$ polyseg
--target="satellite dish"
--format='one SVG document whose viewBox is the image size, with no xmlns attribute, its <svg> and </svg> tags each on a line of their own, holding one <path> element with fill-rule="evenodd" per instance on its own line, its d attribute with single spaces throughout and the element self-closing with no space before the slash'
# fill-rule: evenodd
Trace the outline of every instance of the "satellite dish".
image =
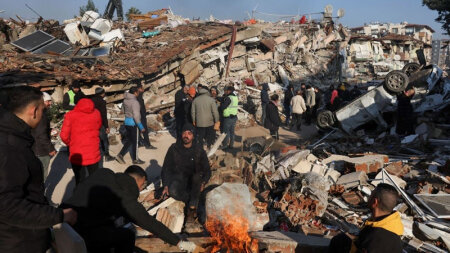
<svg viewBox="0 0 450 253">
<path fill-rule="evenodd" d="M 338 9 L 337 14 L 338 18 L 342 18 L 345 14 L 345 10 L 341 8 L 342 9 Z"/>
<path fill-rule="evenodd" d="M 333 10 L 333 9 L 332 5 L 328 5 L 324 8 L 324 12 L 327 14 L 332 14 Z"/>
</svg>

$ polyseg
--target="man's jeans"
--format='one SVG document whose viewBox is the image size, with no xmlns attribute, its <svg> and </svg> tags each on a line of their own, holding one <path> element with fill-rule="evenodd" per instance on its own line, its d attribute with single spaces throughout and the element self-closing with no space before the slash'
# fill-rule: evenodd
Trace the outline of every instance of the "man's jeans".
<svg viewBox="0 0 450 253">
<path fill-rule="evenodd" d="M 226 132 L 226 136 L 223 142 L 223 144 L 226 148 L 227 146 L 231 148 L 232 148 L 234 144 L 235 134 L 235 128 L 237 120 L 237 116 L 231 116 L 229 117 L 224 117 L 223 124 L 224 122 L 223 131 L 225 134 Z"/>
</svg>

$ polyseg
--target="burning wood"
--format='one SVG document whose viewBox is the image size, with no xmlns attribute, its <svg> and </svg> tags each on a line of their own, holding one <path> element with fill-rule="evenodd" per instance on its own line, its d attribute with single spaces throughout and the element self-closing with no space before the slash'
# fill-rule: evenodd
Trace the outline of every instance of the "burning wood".
<svg viewBox="0 0 450 253">
<path fill-rule="evenodd" d="M 242 216 L 235 216 L 228 214 L 222 214 L 221 217 L 226 217 L 226 219 L 220 219 L 215 216 L 208 217 L 205 225 L 212 238 L 216 243 L 209 252 L 214 253 L 212 252 L 226 251 L 227 253 L 236 252 L 244 252 L 249 253 L 254 252 L 258 252 L 258 242 L 256 239 L 252 239 L 248 233 L 249 224 L 247 220 Z"/>
</svg>

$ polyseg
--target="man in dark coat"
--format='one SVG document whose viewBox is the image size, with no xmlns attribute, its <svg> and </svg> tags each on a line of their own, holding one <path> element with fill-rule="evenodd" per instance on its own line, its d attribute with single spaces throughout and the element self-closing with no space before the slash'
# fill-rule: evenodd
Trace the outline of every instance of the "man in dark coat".
<svg viewBox="0 0 450 253">
<path fill-rule="evenodd" d="M 36 127 L 41 119 L 44 107 L 41 92 L 34 88 L 25 86 L 15 88 L 9 95 L 8 110 L 1 110 L 0 115 L 0 242 L 0 252 L 17 253 L 39 252 L 44 253 L 49 247 L 51 238 L 49 228 L 64 221 L 74 225 L 76 219 L 76 212 L 71 209 L 61 209 L 50 206 L 45 198 L 44 191 L 42 164 L 32 151 L 33 140 L 31 129 Z"/>
<path fill-rule="evenodd" d="M 176 123 L 176 127 L 177 139 L 181 139 L 181 131 L 184 124 L 186 120 L 186 116 L 191 114 L 189 109 L 189 113 L 186 113 L 185 106 L 185 102 L 188 98 L 189 85 L 184 85 L 186 86 L 182 86 L 182 88 L 176 92 L 175 97 L 175 107 L 174 112 Z"/>
<path fill-rule="evenodd" d="M 261 95 L 260 93 L 261 99 L 261 106 L 262 110 L 261 123 L 263 126 L 265 125 L 266 113 L 267 106 L 270 102 L 269 93 L 268 93 L 270 89 L 268 83 L 263 83 L 262 86 Z"/>
<path fill-rule="evenodd" d="M 177 200 L 184 202 L 188 208 L 187 222 L 193 222 L 197 214 L 197 209 L 199 198 L 204 186 L 208 181 L 211 174 L 209 162 L 206 153 L 200 145 L 194 141 L 195 131 L 192 124 L 187 123 L 183 126 L 182 135 L 182 140 L 180 140 L 170 146 L 165 157 L 161 174 L 162 182 L 164 188 L 163 195 L 170 196 Z"/>
<path fill-rule="evenodd" d="M 278 108 L 279 96 L 275 94 L 271 96 L 271 100 L 269 104 L 267 106 L 267 113 L 265 122 L 264 127 L 270 130 L 270 134 L 273 138 L 278 140 L 279 139 L 278 130 L 282 123 L 278 112 Z"/>
<path fill-rule="evenodd" d="M 415 120 L 413 108 L 411 102 L 411 100 L 415 93 L 415 89 L 410 89 L 403 92 L 397 96 L 397 120 L 396 133 L 400 135 L 407 135 L 414 134 L 415 130 Z"/>
<path fill-rule="evenodd" d="M 150 142 L 146 116 L 147 115 L 145 103 L 143 98 L 144 88 L 142 85 L 137 85 L 139 93 L 138 97 L 137 98 L 140 105 L 140 108 L 141 122 L 145 130 L 145 132 L 141 133 L 139 136 L 139 143 L 144 146 L 145 146 L 146 149 L 156 149 Z"/>
<path fill-rule="evenodd" d="M 41 162 L 43 166 L 43 171 L 44 183 L 46 179 L 48 174 L 48 168 L 51 158 L 56 155 L 56 151 L 51 141 L 50 132 L 50 122 L 48 117 L 47 110 L 52 104 L 52 99 L 49 94 L 44 92 L 43 95 L 44 105 L 44 109 L 42 117 L 37 127 L 31 130 L 31 133 L 35 141 L 32 148 L 34 153 L 38 157 Z"/>
<path fill-rule="evenodd" d="M 290 106 L 293 96 L 295 96 L 293 84 L 290 84 L 289 85 L 285 92 L 284 93 L 284 100 L 283 102 L 284 112 L 286 116 L 285 126 L 289 126 L 289 123 L 291 115 L 291 106 Z"/>
<path fill-rule="evenodd" d="M 114 248 L 114 252 L 129 253 L 134 252 L 135 234 L 131 229 L 123 227 L 124 223 L 130 221 L 144 229 L 159 237 L 166 242 L 173 245 L 177 245 L 187 251 L 186 242 L 181 242 L 177 235 L 173 234 L 168 228 L 151 216 L 148 213 L 142 204 L 138 202 L 139 192 L 146 188 L 147 180 L 147 176 L 144 170 L 135 164 L 127 168 L 124 173 L 114 173 L 111 169 L 102 168 L 98 169 L 94 174 L 80 184 L 75 190 L 71 198 L 63 203 L 62 206 L 74 208 L 79 213 L 78 220 L 74 227 L 75 229 L 84 239 L 89 252 L 110 252 Z M 126 218 L 126 222 L 120 222 L 121 218 Z M 193 242 L 188 244 L 194 248 Z"/>
<path fill-rule="evenodd" d="M 95 95 L 90 99 L 93 101 L 95 109 L 97 109 L 100 113 L 102 121 L 102 126 L 100 130 L 100 140 L 101 150 L 104 156 L 106 162 L 107 161 L 113 161 L 115 158 L 110 155 L 109 152 L 109 144 L 108 135 L 110 130 L 109 129 L 107 114 L 106 102 L 104 98 L 106 94 L 104 89 L 100 87 L 99 87 L 95 89 Z"/>
</svg>

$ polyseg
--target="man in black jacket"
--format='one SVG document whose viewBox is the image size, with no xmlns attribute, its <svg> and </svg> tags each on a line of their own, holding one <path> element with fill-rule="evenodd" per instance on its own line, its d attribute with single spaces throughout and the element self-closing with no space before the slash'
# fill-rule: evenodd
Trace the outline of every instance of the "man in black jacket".
<svg viewBox="0 0 450 253">
<path fill-rule="evenodd" d="M 35 141 L 32 148 L 34 153 L 38 157 L 41 162 L 43 166 L 43 177 L 45 182 L 48 172 L 48 168 L 51 158 L 56 155 L 56 150 L 51 142 L 50 131 L 50 124 L 47 112 L 47 109 L 51 107 L 52 102 L 52 98 L 49 94 L 44 92 L 43 94 L 44 106 L 43 114 L 41 120 L 36 128 L 32 129 L 31 133 Z"/>
<path fill-rule="evenodd" d="M 401 236 L 403 235 L 404 229 L 399 212 L 393 210 L 397 204 L 398 198 L 398 191 L 390 184 L 380 183 L 373 191 L 368 201 L 368 205 L 371 210 L 372 215 L 369 219 L 365 221 L 364 225 L 358 236 L 350 235 L 352 234 L 342 233 L 334 237 L 331 241 L 329 248 L 329 252 L 337 253 L 360 252 L 383 253 L 385 252 L 402 253 L 402 244 Z"/>
<path fill-rule="evenodd" d="M 116 159 L 110 155 L 109 152 L 109 144 L 108 135 L 110 130 L 109 129 L 107 114 L 106 102 L 104 99 L 106 93 L 104 89 L 98 86 L 95 90 L 95 95 L 90 99 L 93 101 L 95 109 L 96 109 L 100 112 L 102 121 L 102 126 L 100 130 L 100 147 L 105 159 L 105 161 L 112 161 Z"/>
<path fill-rule="evenodd" d="M 42 164 L 32 151 L 33 140 L 31 129 L 36 127 L 41 119 L 44 107 L 42 93 L 34 88 L 26 86 L 13 89 L 9 95 L 8 110 L 1 110 L 0 115 L 0 242 L 0 252 L 17 253 L 44 252 L 49 248 L 50 240 L 49 228 L 64 221 L 73 224 L 76 220 L 76 212 L 71 209 L 62 209 L 49 206 L 44 194 L 44 190 Z"/>
<path fill-rule="evenodd" d="M 262 86 L 262 90 L 260 95 L 261 97 L 261 106 L 262 110 L 261 123 L 263 126 L 265 125 L 266 113 L 267 106 L 270 102 L 269 93 L 268 93 L 270 89 L 268 83 L 263 83 Z"/>
<path fill-rule="evenodd" d="M 140 108 L 141 122 L 145 130 L 146 131 L 142 133 L 142 137 L 140 134 L 139 137 L 139 144 L 145 146 L 146 149 L 156 149 L 150 142 L 146 116 L 147 115 L 145 103 L 143 97 L 144 89 L 142 85 L 137 85 L 139 93 L 137 99 L 140 105 Z"/>
<path fill-rule="evenodd" d="M 289 84 L 284 94 L 284 98 L 283 105 L 284 113 L 286 116 L 285 125 L 289 127 L 289 123 L 291 115 L 291 106 L 290 104 L 292 99 L 295 95 L 294 90 L 294 86 L 291 84 Z"/>
<path fill-rule="evenodd" d="M 177 245 L 185 250 L 191 249 L 193 245 L 186 242 L 181 242 L 177 235 L 173 234 L 168 228 L 151 216 L 147 212 L 143 205 L 138 202 L 139 192 L 146 188 L 147 180 L 147 176 L 144 170 L 135 164 L 127 168 L 124 173 L 114 173 L 111 169 L 102 168 L 98 169 L 84 181 L 77 186 L 71 198 L 63 203 L 62 206 L 74 208 L 79 214 L 77 223 L 75 224 L 74 228 L 84 239 L 89 252 L 111 252 L 112 248 L 115 252 L 128 253 L 132 253 L 134 249 L 135 239 L 135 235 L 133 231 L 118 224 L 118 219 L 122 217 L 157 236 L 166 242 L 173 245 Z"/>
<path fill-rule="evenodd" d="M 281 125 L 281 120 L 279 116 L 278 109 L 279 95 L 275 94 L 271 96 L 271 100 L 266 109 L 266 118 L 265 122 L 264 127 L 270 130 L 270 134 L 273 138 L 278 140 L 279 138 L 278 132 L 279 128 Z"/>
<path fill-rule="evenodd" d="M 182 201 L 188 206 L 187 223 L 193 222 L 197 215 L 197 208 L 200 194 L 209 179 L 211 174 L 209 162 L 206 153 L 201 146 L 194 142 L 195 131 L 192 124 L 185 123 L 182 130 L 182 140 L 178 141 L 170 146 L 165 157 L 161 174 L 162 182 L 164 188 L 163 192 L 163 196 L 170 196 L 177 200 Z"/>
<path fill-rule="evenodd" d="M 185 108 L 185 102 L 188 98 L 189 85 L 184 85 L 175 94 L 175 106 L 174 113 L 176 121 L 176 127 L 177 139 L 181 139 L 181 131 L 184 124 L 185 123 L 187 114 Z"/>
</svg>

